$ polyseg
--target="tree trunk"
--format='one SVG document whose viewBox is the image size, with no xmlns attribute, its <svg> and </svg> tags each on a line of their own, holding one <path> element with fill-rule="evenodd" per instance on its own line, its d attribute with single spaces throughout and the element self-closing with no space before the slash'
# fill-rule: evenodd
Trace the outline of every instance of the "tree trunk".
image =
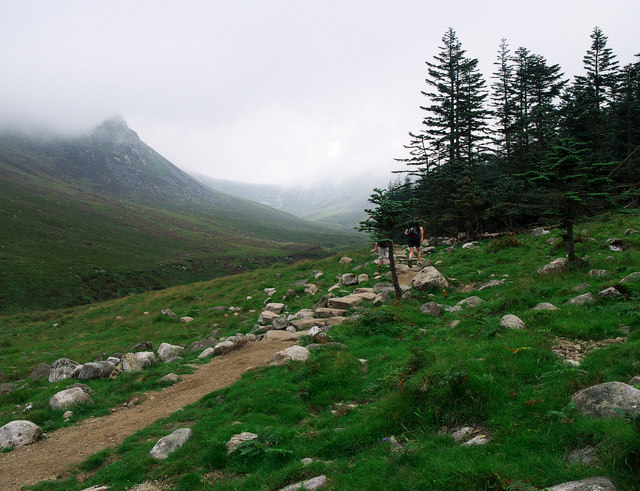
<svg viewBox="0 0 640 491">
<path fill-rule="evenodd" d="M 396 269 L 393 249 L 394 249 L 393 242 L 389 248 L 389 259 L 392 283 L 394 288 L 395 296 L 397 300 L 401 300 L 402 293 L 399 284 Z"/>
<path fill-rule="evenodd" d="M 573 224 L 573 220 L 564 220 L 563 223 L 563 227 L 565 230 L 564 235 L 564 239 L 566 244 L 568 261 L 571 263 L 578 261 L 575 254 L 575 246 Z"/>
</svg>

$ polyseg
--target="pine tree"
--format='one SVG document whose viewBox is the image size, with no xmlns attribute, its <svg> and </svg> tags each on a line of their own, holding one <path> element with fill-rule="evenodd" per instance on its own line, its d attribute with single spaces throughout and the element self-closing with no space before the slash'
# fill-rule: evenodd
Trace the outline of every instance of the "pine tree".
<svg viewBox="0 0 640 491">
<path fill-rule="evenodd" d="M 498 67 L 492 76 L 494 80 L 491 86 L 492 90 L 492 102 L 493 114 L 497 121 L 497 127 L 495 131 L 493 140 L 497 150 L 498 157 L 510 159 L 512 150 L 513 128 L 515 113 L 515 106 L 513 85 L 514 83 L 513 76 L 514 71 L 512 62 L 511 53 L 507 42 L 504 37 L 501 41 L 497 58 L 494 64 Z"/>
</svg>

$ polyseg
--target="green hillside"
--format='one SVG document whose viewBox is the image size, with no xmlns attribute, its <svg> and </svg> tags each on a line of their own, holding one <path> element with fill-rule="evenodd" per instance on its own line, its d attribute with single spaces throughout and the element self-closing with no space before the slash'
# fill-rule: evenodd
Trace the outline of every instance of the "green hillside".
<svg viewBox="0 0 640 491">
<path fill-rule="evenodd" d="M 147 147 L 127 128 L 124 134 L 133 139 L 125 148 L 113 147 L 107 153 L 105 140 L 94 141 L 90 138 L 74 140 L 44 140 L 6 135 L 0 137 L 0 313 L 19 309 L 50 308 L 121 296 L 126 294 L 211 278 L 293 258 L 317 257 L 322 250 L 362 241 L 357 235 L 315 225 L 283 212 L 206 189 Z M 130 164 L 130 168 L 107 172 L 94 162 L 105 162 L 105 154 Z M 146 192 L 128 194 L 130 185 Z M 138 161 L 124 159 L 128 155 L 138 155 Z M 98 159 L 92 148 L 104 153 Z M 137 176 L 133 185 L 127 173 Z M 121 181 L 112 178 L 127 174 Z M 152 159 L 156 164 L 145 167 Z"/>
<path fill-rule="evenodd" d="M 101 484 L 120 491 L 150 480 L 169 489 L 275 489 L 316 476 L 327 476 L 326 490 L 365 489 L 445 490 L 458 489 L 539 490 L 564 482 L 606 475 L 620 489 L 637 489 L 640 475 L 638 412 L 597 418 L 582 414 L 571 399 L 579 390 L 605 382 L 628 382 L 640 373 L 640 281 L 640 233 L 625 235 L 626 229 L 639 229 L 640 215 L 636 211 L 580 224 L 577 251 L 586 263 L 560 274 L 540 275 L 537 270 L 565 253 L 559 230 L 537 237 L 527 234 L 476 242 L 478 247 L 447 252 L 440 243 L 429 257 L 450 282 L 450 288 L 422 292 L 414 290 L 399 303 L 388 302 L 378 308 L 365 301 L 347 312 L 348 321 L 327 331 L 328 342 L 312 350 L 309 361 L 253 370 L 237 382 L 135 433 L 117 448 L 107 448 L 58 480 L 34 488 L 45 490 L 78 490 Z M 0 317 L 0 368 L 17 388 L 0 400 L 0 425 L 14 419 L 31 419 L 47 431 L 108 412 L 133 396 L 165 386 L 157 381 L 165 372 L 188 373 L 204 361 L 188 350 L 184 359 L 107 379 L 88 381 L 96 404 L 75 410 L 74 420 L 64 424 L 60 411 L 49 410 L 48 398 L 74 381 L 32 381 L 20 388 L 33 366 L 64 356 L 84 363 L 103 353 L 124 352 L 140 341 L 167 342 L 185 346 L 211 335 L 224 336 L 250 332 L 267 298 L 264 288 L 273 287 L 289 314 L 317 303 L 343 272 L 368 273 L 371 278 L 357 287 L 372 287 L 382 280 L 372 279 L 376 268 L 369 251 L 351 251 L 352 263 L 339 264 L 339 256 L 258 270 L 85 307 Z M 156 461 L 147 454 L 158 439 L 181 427 L 190 427 L 194 437 L 164 461 Z M 444 311 L 437 317 L 420 311 L 425 301 L 451 308 L 474 295 L 484 301 L 477 306 Z M 225 446 L 232 434 L 252 432 L 259 437 L 229 454 Z M 499 324 L 506 314 L 517 315 L 526 325 L 526 329 L 510 329 Z M 186 325 L 159 312 L 166 308 L 195 319 Z M 593 302 L 574 306 L 565 302 L 583 293 L 592 293 Z M 607 239 L 616 237 L 623 241 L 623 251 L 611 251 Z M 299 282 L 311 282 L 319 287 L 317 294 L 305 294 Z M 210 308 L 218 305 L 239 307 L 238 316 Z M 559 310 L 533 310 L 540 301 L 554 304 Z M 615 286 L 620 295 L 607 299 L 598 293 Z M 469 435 L 458 443 L 451 435 L 465 428 Z M 571 459 L 578 450 L 593 456 L 593 460 Z M 355 290 L 353 286 L 332 291 L 339 297 Z M 486 441 L 481 445 L 461 445 L 472 437 Z M 22 411 L 32 401 L 32 412 Z M 325 273 L 315 280 L 315 270 Z"/>
</svg>

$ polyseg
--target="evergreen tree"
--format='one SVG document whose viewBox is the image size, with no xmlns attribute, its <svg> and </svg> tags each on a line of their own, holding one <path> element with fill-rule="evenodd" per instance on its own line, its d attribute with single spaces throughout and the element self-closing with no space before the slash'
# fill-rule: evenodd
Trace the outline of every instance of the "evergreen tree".
<svg viewBox="0 0 640 491">
<path fill-rule="evenodd" d="M 492 101 L 493 115 L 497 121 L 497 127 L 495 131 L 493 140 L 496 148 L 498 158 L 510 159 L 512 150 L 513 128 L 515 113 L 515 107 L 513 81 L 514 71 L 509 47 L 505 37 L 501 41 L 497 58 L 494 64 L 498 67 L 492 76 L 494 80 L 491 86 L 492 90 Z"/>
</svg>

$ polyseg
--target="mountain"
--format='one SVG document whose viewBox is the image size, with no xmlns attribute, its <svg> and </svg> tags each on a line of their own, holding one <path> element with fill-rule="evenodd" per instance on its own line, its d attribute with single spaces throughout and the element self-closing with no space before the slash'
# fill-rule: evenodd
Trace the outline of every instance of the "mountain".
<svg viewBox="0 0 640 491">
<path fill-rule="evenodd" d="M 141 141 L 122 119 L 113 119 L 104 123 L 88 135 L 71 138 L 4 133 L 0 137 L 0 312 L 26 308 L 46 308 L 70 305 L 215 277 L 286 259 L 319 256 L 322 249 L 359 243 L 361 239 L 355 234 L 348 234 L 302 220 L 295 216 L 209 189 L 176 167 Z"/>
<path fill-rule="evenodd" d="M 368 201 L 374 187 L 385 187 L 384 180 L 363 176 L 338 181 L 326 180 L 315 181 L 312 185 L 304 183 L 294 186 L 289 186 L 273 184 L 256 184 L 217 179 L 201 174 L 194 174 L 195 178 L 210 188 L 228 194 L 239 197 L 251 196 L 252 200 L 275 209 L 287 212 L 316 223 L 340 227 L 346 230 L 353 230 L 366 216 L 364 209 L 371 205 Z"/>
</svg>

